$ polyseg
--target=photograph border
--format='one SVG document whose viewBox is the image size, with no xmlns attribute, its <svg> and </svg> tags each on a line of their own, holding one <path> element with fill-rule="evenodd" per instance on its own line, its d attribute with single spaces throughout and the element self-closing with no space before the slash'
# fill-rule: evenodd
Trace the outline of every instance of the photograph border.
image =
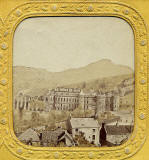
<svg viewBox="0 0 149 160">
<path fill-rule="evenodd" d="M 46 2 L 32 1 L 18 6 L 12 9 L 6 19 L 0 19 L 0 33 L 1 37 L 0 44 L 0 63 L 2 70 L 0 81 L 0 106 L 1 110 L 0 117 L 0 126 L 1 130 L 0 141 L 0 146 L 5 145 L 10 152 L 17 157 L 21 159 L 31 160 L 50 159 L 124 159 L 129 157 L 135 154 L 143 145 L 146 139 L 147 133 L 147 101 L 148 97 L 147 84 L 147 65 L 148 61 L 147 48 L 148 45 L 146 24 L 138 11 L 131 7 L 125 4 L 117 2 L 108 2 L 110 1 L 103 2 L 95 1 L 97 2 L 83 1 L 74 2 L 70 1 L 56 2 L 57 1 L 50 2 Z M 13 49 L 13 39 L 15 30 L 17 27 L 24 19 L 32 17 L 38 17 L 49 16 L 53 17 L 60 16 L 98 16 L 109 16 L 116 17 L 120 18 L 124 20 L 130 25 L 133 30 L 134 34 L 135 48 L 135 93 L 135 123 L 134 130 L 131 136 L 128 141 L 123 144 L 119 146 L 113 147 L 38 147 L 28 146 L 20 142 L 15 135 L 13 129 L 13 117 L 12 100 L 13 102 L 12 93 L 12 88 L 13 83 L 12 79 L 13 73 L 12 69 Z"/>
</svg>

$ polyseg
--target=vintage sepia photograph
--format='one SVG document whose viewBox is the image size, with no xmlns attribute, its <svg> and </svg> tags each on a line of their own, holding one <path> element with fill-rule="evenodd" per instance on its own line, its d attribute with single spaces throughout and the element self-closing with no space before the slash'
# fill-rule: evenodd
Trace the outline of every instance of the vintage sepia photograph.
<svg viewBox="0 0 149 160">
<path fill-rule="evenodd" d="M 110 17 L 37 17 L 26 19 L 19 24 L 15 32 L 13 42 L 13 127 L 16 136 L 23 144 L 40 147 L 107 147 L 118 146 L 126 142 L 132 134 L 134 126 L 134 112 L 135 108 L 134 93 L 135 86 L 134 69 L 134 37 L 132 29 L 128 23 L 120 18 Z"/>
</svg>

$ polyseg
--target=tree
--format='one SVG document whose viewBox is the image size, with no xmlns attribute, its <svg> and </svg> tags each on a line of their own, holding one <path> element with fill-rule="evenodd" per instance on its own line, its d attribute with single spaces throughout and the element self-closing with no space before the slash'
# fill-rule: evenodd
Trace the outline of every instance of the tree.
<svg viewBox="0 0 149 160">
<path fill-rule="evenodd" d="M 79 117 L 77 118 L 81 117 L 84 117 L 85 116 L 84 112 L 84 108 L 83 110 L 82 106 L 79 106 L 79 107 L 75 109 L 72 113 L 73 118 L 74 117 Z"/>
</svg>

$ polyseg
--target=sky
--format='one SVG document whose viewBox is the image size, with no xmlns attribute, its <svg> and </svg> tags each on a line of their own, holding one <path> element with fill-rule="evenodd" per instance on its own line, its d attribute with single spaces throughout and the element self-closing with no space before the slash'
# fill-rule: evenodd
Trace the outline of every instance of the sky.
<svg viewBox="0 0 149 160">
<path fill-rule="evenodd" d="M 109 59 L 113 61 L 113 63 L 119 64 L 126 65 L 134 69 L 134 37 L 133 32 L 131 28 L 128 23 L 123 20 L 119 18 L 111 17 L 40 17 L 36 18 L 29 18 L 20 23 L 17 28 L 14 35 L 13 48 L 13 66 L 24 66 L 38 68 L 43 68 L 49 71 L 54 72 L 58 72 L 72 68 L 77 68 L 85 66 L 93 62 L 103 59 Z"/>
</svg>

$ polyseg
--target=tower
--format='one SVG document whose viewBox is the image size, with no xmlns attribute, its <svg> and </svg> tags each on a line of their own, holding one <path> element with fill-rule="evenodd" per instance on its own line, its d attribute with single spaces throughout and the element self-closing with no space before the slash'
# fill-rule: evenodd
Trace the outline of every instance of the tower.
<svg viewBox="0 0 149 160">
<path fill-rule="evenodd" d="M 106 98 L 105 94 L 101 94 L 101 93 L 97 95 L 97 113 L 100 112 L 105 112 L 105 108 Z"/>
</svg>

